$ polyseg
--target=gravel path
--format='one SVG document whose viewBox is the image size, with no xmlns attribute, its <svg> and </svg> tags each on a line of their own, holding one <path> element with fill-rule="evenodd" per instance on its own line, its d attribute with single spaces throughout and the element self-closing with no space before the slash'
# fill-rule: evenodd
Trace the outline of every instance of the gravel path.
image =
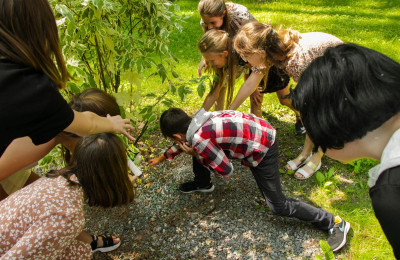
<svg viewBox="0 0 400 260">
<path fill-rule="evenodd" d="M 94 254 L 94 259 L 278 259 L 295 259 L 314 258 L 316 254 L 322 255 L 319 245 L 319 239 L 327 239 L 327 234 L 306 223 L 297 220 L 272 215 L 263 200 L 249 169 L 240 165 L 238 161 L 234 162 L 235 172 L 232 178 L 212 177 L 216 188 L 211 194 L 182 194 L 176 189 L 180 183 L 192 179 L 191 158 L 187 155 L 181 155 L 172 161 L 146 171 L 137 186 L 137 195 L 135 203 L 122 208 L 104 209 L 86 207 L 87 219 L 87 230 L 92 233 L 112 233 L 120 236 L 122 243 L 119 249 L 107 254 L 99 253 Z M 285 190 L 286 182 L 296 182 L 293 178 L 286 179 L 282 181 L 285 194 L 289 197 L 296 198 L 295 194 Z M 161 148 L 154 148 L 153 157 L 161 152 Z M 165 140 L 160 136 L 158 140 Z"/>
</svg>

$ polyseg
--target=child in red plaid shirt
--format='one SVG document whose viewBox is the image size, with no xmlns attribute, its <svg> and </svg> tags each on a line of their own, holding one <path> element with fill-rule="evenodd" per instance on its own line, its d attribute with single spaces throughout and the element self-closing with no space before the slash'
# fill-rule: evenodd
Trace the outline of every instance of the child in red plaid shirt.
<svg viewBox="0 0 400 260">
<path fill-rule="evenodd" d="M 180 191 L 185 193 L 196 192 L 211 192 L 214 188 L 210 176 L 210 170 L 224 177 L 230 177 L 233 172 L 233 166 L 230 159 L 240 159 L 242 164 L 249 167 L 255 179 L 260 190 L 272 212 L 277 215 L 297 218 L 310 223 L 323 230 L 329 231 L 330 236 L 328 242 L 334 251 L 341 249 L 346 243 L 346 237 L 351 225 L 339 217 L 335 217 L 330 213 L 324 210 L 293 199 L 286 198 L 282 191 L 278 166 L 278 146 L 276 138 L 276 130 L 266 121 L 253 115 L 230 110 L 226 111 L 206 112 L 203 108 L 191 119 L 183 110 L 176 108 L 170 108 L 161 115 L 160 122 L 162 134 L 175 142 L 163 155 L 149 162 L 150 166 L 158 164 L 167 159 L 172 159 L 181 152 L 185 152 L 193 156 L 193 169 L 195 176 L 194 181 L 184 183 L 179 187 Z"/>
</svg>

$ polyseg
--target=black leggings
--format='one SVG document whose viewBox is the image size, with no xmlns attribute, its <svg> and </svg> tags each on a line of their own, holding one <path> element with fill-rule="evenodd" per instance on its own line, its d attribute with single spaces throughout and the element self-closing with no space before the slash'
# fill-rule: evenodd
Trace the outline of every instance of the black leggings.
<svg viewBox="0 0 400 260">
<path fill-rule="evenodd" d="M 297 218 L 303 221 L 311 223 L 320 229 L 324 230 L 328 230 L 334 226 L 334 216 L 330 213 L 324 210 L 299 201 L 298 200 L 286 198 L 282 191 L 280 179 L 280 174 L 278 168 L 278 145 L 276 140 L 273 146 L 272 145 L 263 159 L 257 167 L 251 167 L 250 169 L 255 179 L 260 190 L 272 212 L 277 215 Z M 195 181 L 202 185 L 208 185 L 211 180 L 209 170 L 199 163 L 195 157 L 193 157 L 193 171 L 195 174 Z"/>
</svg>

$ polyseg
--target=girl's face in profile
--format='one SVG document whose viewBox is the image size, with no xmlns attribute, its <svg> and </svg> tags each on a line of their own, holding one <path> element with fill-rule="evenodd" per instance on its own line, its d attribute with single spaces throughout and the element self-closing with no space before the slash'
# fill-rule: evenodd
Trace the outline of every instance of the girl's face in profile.
<svg viewBox="0 0 400 260">
<path fill-rule="evenodd" d="M 203 56 L 209 64 L 213 67 L 218 68 L 222 68 L 226 65 L 227 61 L 228 51 L 225 51 L 221 53 L 208 53 L 210 52 L 203 53 Z"/>
<path fill-rule="evenodd" d="M 249 63 L 252 67 L 256 67 L 266 65 L 265 63 L 266 55 L 265 51 L 261 50 L 259 51 L 254 52 L 256 53 L 249 54 L 245 54 L 241 55 L 241 58 L 245 61 Z"/>
<path fill-rule="evenodd" d="M 206 16 L 202 17 L 202 19 L 206 26 L 208 30 L 209 30 L 213 29 L 218 30 L 222 27 L 223 23 L 223 19 L 225 14 L 225 11 L 223 16 L 212 16 L 214 17 Z"/>
</svg>

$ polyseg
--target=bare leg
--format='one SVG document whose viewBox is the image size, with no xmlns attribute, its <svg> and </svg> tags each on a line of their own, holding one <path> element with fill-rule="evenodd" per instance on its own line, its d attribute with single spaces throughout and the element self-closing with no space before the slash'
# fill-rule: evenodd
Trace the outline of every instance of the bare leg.
<svg viewBox="0 0 400 260">
<path fill-rule="evenodd" d="M 310 138 L 309 138 L 307 134 L 306 137 L 303 149 L 299 156 L 298 156 L 294 159 L 292 161 L 297 167 L 304 162 L 304 161 L 312 152 L 312 150 L 314 146 Z M 287 170 L 294 170 L 296 169 L 292 169 L 289 164 L 287 165 L 286 166 Z"/>
<path fill-rule="evenodd" d="M 258 87 L 250 96 L 251 113 L 258 117 L 262 118 L 262 107 L 263 97 L 263 93 L 260 93 L 260 91 Z"/>
<path fill-rule="evenodd" d="M 314 167 L 316 167 L 321 163 L 321 159 L 323 155 L 323 153 L 321 149 L 317 149 L 319 150 L 315 153 L 314 152 L 312 156 L 309 161 L 310 162 L 311 162 Z M 306 164 L 300 168 L 307 173 L 307 176 L 311 176 L 317 170 L 312 168 L 307 164 Z M 304 179 L 304 177 L 301 173 L 297 172 L 296 171 L 295 176 L 299 179 Z M 308 142 L 312 144 L 312 149 L 314 146 L 311 140 L 309 138 L 307 134 L 306 136 L 306 143 L 308 139 L 309 140 Z"/>
</svg>

